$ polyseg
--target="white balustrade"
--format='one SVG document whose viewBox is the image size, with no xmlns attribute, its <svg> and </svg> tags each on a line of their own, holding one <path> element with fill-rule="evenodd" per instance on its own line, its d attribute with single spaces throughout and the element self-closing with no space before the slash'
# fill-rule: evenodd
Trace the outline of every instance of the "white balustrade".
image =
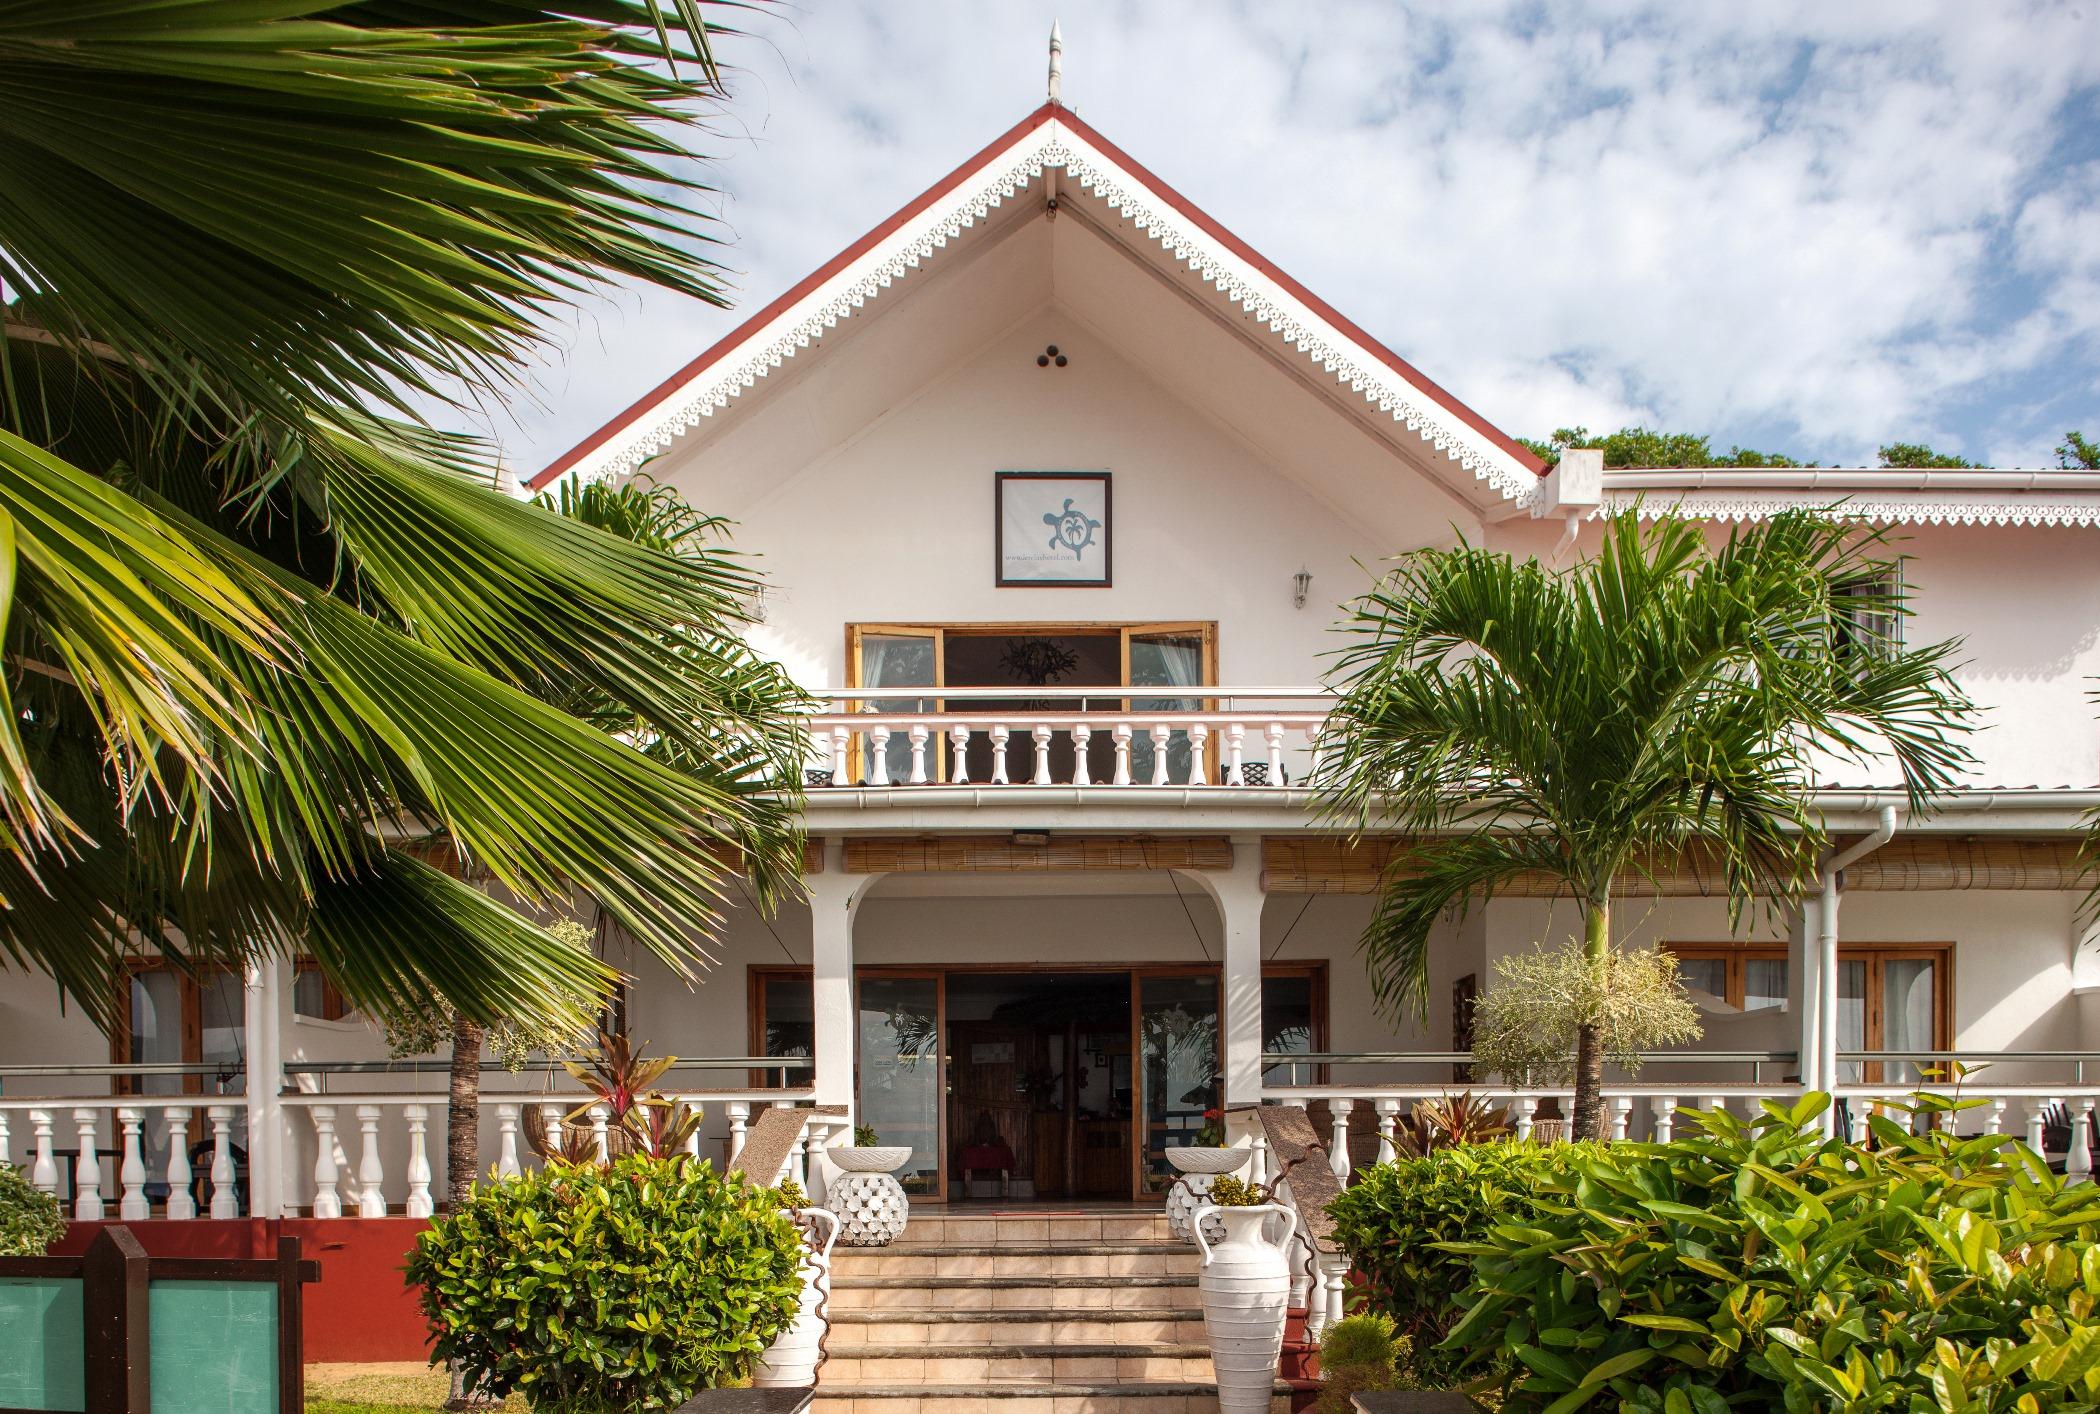
<svg viewBox="0 0 2100 1414">
<path fill-rule="evenodd" d="M 75 1192 L 74 1217 L 78 1220 L 101 1220 L 105 1215 L 106 1209 L 99 1190 L 101 1174 L 98 1150 L 98 1110 L 86 1108 L 77 1108 L 73 1111 L 79 1139 L 75 1172 Z"/>
<path fill-rule="evenodd" d="M 310 1106 L 309 1114 L 316 1138 L 316 1155 L 313 1170 L 314 1192 L 311 1207 L 313 1216 L 318 1219 L 341 1218 L 343 1209 L 337 1186 L 339 1175 L 336 1158 L 335 1107 L 328 1105 Z"/>
<path fill-rule="evenodd" d="M 1226 730 L 1225 765 L 1225 780 L 1228 785 L 1239 786 L 1244 784 L 1243 762 L 1244 752 L 1245 723 L 1235 721 L 1228 724 Z"/>
<path fill-rule="evenodd" d="M 384 1193 L 384 1170 L 380 1155 L 378 1134 L 381 1111 L 379 1105 L 358 1105 L 355 1111 L 361 1137 L 361 1153 L 358 1169 L 358 1216 L 369 1218 L 386 1216 L 387 1205 Z"/>
<path fill-rule="evenodd" d="M 1153 764 L 1150 785 L 1163 787 L 1170 784 L 1170 751 L 1172 727 L 1165 723 L 1154 723 L 1150 728 L 1149 734 L 1153 745 Z"/>
<path fill-rule="evenodd" d="M 1054 731 L 1049 725 L 1039 723 L 1032 728 L 1031 733 L 1034 743 L 1034 774 L 1031 783 L 1037 786 L 1047 786 L 1053 784 L 1050 766 L 1050 746 Z"/>
<path fill-rule="evenodd" d="M 908 729 L 910 758 L 908 784 L 921 785 L 928 783 L 926 750 L 931 731 L 925 722 L 913 722 Z"/>
<path fill-rule="evenodd" d="M 498 1104 L 496 1108 L 499 1132 L 499 1155 L 493 1170 L 498 1178 L 515 1178 L 522 1174 L 518 1149 L 518 1141 L 521 1107 L 515 1104 Z"/>
<path fill-rule="evenodd" d="M 968 723 L 958 722 L 950 729 L 951 755 L 950 779 L 953 784 L 968 784 L 967 763 L 968 748 L 972 735 L 972 729 Z"/>
<path fill-rule="evenodd" d="M 1074 752 L 1074 763 L 1071 785 L 1084 786 L 1091 784 L 1089 772 L 1088 755 L 1093 730 L 1088 724 L 1081 722 L 1073 726 L 1070 733 Z"/>
<path fill-rule="evenodd" d="M 2068 1103 L 2070 1119 L 2068 1147 L 2065 1172 L 2067 1183 L 2091 1182 L 2093 1167 L 2091 1152 L 2093 1096 L 2084 1095 L 2070 1099 Z"/>
<path fill-rule="evenodd" d="M 52 1111 L 39 1109 L 30 1112 L 36 1141 L 35 1156 L 31 1174 L 32 1187 L 53 1196 L 58 1196 L 59 1189 L 53 1141 L 54 1117 Z"/>
<path fill-rule="evenodd" d="M 8 1111 L 0 1110 L 0 1165 L 12 1166 L 11 1131 Z"/>
<path fill-rule="evenodd" d="M 168 1193 L 165 1204 L 165 1216 L 172 1220 L 187 1220 L 197 1216 L 197 1206 L 192 1189 L 193 1175 L 189 1155 L 189 1127 L 193 1112 L 188 1106 L 171 1106 L 164 1111 L 166 1123 L 166 1178 Z"/>
<path fill-rule="evenodd" d="M 1346 1189 L 1351 1173 L 1351 1164 L 1348 1139 L 1349 1117 L 1354 1108 L 1354 1099 L 1335 1098 L 1330 1100 L 1330 1130 L 1329 1159 L 1330 1167 L 1340 1185 Z"/>
<path fill-rule="evenodd" d="M 236 1107 L 229 1105 L 207 1106 L 207 1117 L 212 1133 L 213 1155 L 210 1173 L 212 1188 L 208 1211 L 212 1218 L 231 1218 L 240 1216 L 237 1188 L 237 1169 L 232 1153 L 231 1133 Z"/>
<path fill-rule="evenodd" d="M 1010 728 L 1004 724 L 995 724 L 989 730 L 992 752 L 992 765 L 990 781 L 994 785 L 1009 785 L 1007 752 L 1010 739 Z"/>
<path fill-rule="evenodd" d="M 1632 1097 L 1624 1095 L 1607 1096 L 1610 1114 L 1610 1128 L 1612 1140 L 1625 1141 L 1628 1137 L 1630 1118 L 1633 1103 Z"/>
<path fill-rule="evenodd" d="M 120 1192 L 119 1215 L 124 1222 L 144 1221 L 150 1216 L 150 1205 L 145 1192 L 147 1170 L 142 1148 L 144 1113 L 139 1107 L 126 1107 L 116 1111 L 122 1135 L 119 1175 Z"/>
<path fill-rule="evenodd" d="M 434 1205 L 430 1190 L 432 1175 L 427 1146 L 428 1105 L 412 1104 L 404 1107 L 404 1116 L 409 1133 L 410 1147 L 408 1166 L 408 1195 L 404 1210 L 409 1218 L 428 1218 L 434 1215 Z"/>
<path fill-rule="evenodd" d="M 1673 1095 L 1658 1095 L 1651 1100 L 1653 1134 L 1656 1142 L 1669 1143 L 1674 1136 L 1675 1113 L 1677 1108 L 1677 1097 Z"/>
<path fill-rule="evenodd" d="M 725 1168 L 734 1167 L 744 1145 L 751 1109 L 750 1101 L 728 1101 L 724 1107 L 729 1126 L 729 1137 L 726 1152 Z"/>
<path fill-rule="evenodd" d="M 1374 1108 L 1378 1118 L 1378 1142 L 1377 1163 L 1384 1164 L 1393 1162 L 1397 1159 L 1396 1129 L 1405 1104 L 1399 1098 L 1384 1097 L 1374 1101 Z"/>
</svg>

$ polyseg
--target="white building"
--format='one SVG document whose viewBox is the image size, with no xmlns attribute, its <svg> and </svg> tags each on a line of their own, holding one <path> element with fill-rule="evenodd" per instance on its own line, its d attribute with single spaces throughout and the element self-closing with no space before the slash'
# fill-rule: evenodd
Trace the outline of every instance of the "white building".
<svg viewBox="0 0 2100 1414">
<path fill-rule="evenodd" d="M 717 1064 L 678 1073 L 710 1099 L 710 1145 L 766 1100 L 814 1097 L 916 1151 L 906 1173 L 921 1202 L 966 1199 L 962 1161 L 1007 1149 L 1019 1195 L 1134 1200 L 1155 1192 L 1162 1145 L 1191 1137 L 1208 1107 L 1317 1094 L 1357 1130 L 1360 1155 L 1407 1096 L 1452 1086 L 1465 1003 L 1503 955 L 1568 931 L 1574 911 L 1547 898 L 1497 899 L 1439 941 L 1427 1019 L 1380 1017 L 1355 954 L 1380 845 L 1346 847 L 1301 789 L 1332 623 L 1388 555 L 1460 536 L 1522 554 L 1569 557 L 1595 546 L 1597 515 L 1644 499 L 1728 523 L 1835 500 L 1902 533 L 1921 639 L 1965 638 L 1960 680 L 1987 712 L 1972 780 L 1931 819 L 1893 818 L 1894 836 L 1845 870 L 1835 979 L 1837 1076 L 1858 1102 L 1946 1052 L 1999 1057 L 1972 1085 L 2024 1127 L 2053 1099 L 2090 1106 L 2079 1057 L 2096 1048 L 2072 854 L 2100 777 L 2090 682 L 2100 670 L 2100 475 L 2052 472 L 1597 471 L 1577 456 L 1551 477 L 1518 444 L 1274 267 L 1063 107 L 1032 113 L 536 478 L 649 475 L 735 523 L 771 580 L 758 644 L 832 705 L 813 725 L 808 898 L 770 919 L 735 909 L 697 989 L 633 958 L 626 1025 L 654 1050 Z M 39 977 L 0 988 L 0 1111 L 18 1161 L 42 1151 L 80 1211 L 162 1210 L 169 1119 L 202 1129 L 215 1103 L 247 1177 L 224 1201 L 261 1214 L 428 1211 L 410 1134 L 442 1124 L 442 1075 L 342 1073 L 384 1048 L 313 976 L 282 967 L 198 983 L 148 968 L 134 986 L 133 1034 L 112 1048 Z M 1628 1132 L 1645 1133 L 1677 1103 L 1747 1103 L 1816 1070 L 1817 921 L 1733 936 L 1705 881 L 1689 876 L 1617 909 L 1622 944 L 1676 949 L 1708 1007 L 1706 1059 L 1659 1062 L 1615 1093 Z M 1871 838 L 1901 795 L 1863 780 L 1818 795 L 1841 842 Z M 516 1106 L 545 1081 L 492 1076 L 483 1163 L 514 1157 Z M 80 1124 L 103 1150 L 93 1191 L 73 1192 Z M 190 1070 L 111 1080 L 111 1061 Z M 746 1058 L 803 1060 L 768 1073 Z M 1552 1097 L 1514 1097 L 1526 1117 Z"/>
</svg>

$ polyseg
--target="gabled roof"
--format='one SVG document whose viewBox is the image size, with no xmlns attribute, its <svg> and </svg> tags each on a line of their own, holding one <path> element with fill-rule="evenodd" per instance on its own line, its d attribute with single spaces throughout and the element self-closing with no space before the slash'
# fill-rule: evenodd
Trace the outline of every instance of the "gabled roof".
<svg viewBox="0 0 2100 1414">
<path fill-rule="evenodd" d="M 908 204 L 640 398 L 531 479 L 533 489 L 570 474 L 593 478 L 630 472 L 698 422 L 728 412 L 741 394 L 915 272 L 938 260 L 943 250 L 1013 196 L 1046 176 L 1099 200 L 1200 280 L 1211 298 L 1237 312 L 1249 338 L 1267 338 L 1282 355 L 1303 361 L 1329 394 L 1378 410 L 1506 502 L 1529 503 L 1545 468 L 1529 451 L 1268 261 L 1066 109 L 1053 102 L 1039 108 Z"/>
</svg>

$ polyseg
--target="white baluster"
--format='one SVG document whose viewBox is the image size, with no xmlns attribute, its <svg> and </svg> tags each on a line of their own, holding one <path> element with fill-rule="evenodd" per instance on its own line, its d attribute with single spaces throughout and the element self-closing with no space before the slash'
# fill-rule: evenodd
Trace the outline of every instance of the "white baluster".
<svg viewBox="0 0 2100 1414">
<path fill-rule="evenodd" d="M 1348 1187 L 1352 1167 L 1349 1150 L 1349 1115 L 1354 1110 L 1355 1100 L 1347 1098 L 1333 1098 L 1329 1100 L 1330 1118 L 1329 1158 L 1331 1170 L 1342 1187 Z"/>
<path fill-rule="evenodd" d="M 208 1211 L 212 1218 L 231 1218 L 240 1216 L 237 1186 L 237 1169 L 232 1153 L 231 1131 L 236 1108 L 228 1105 L 207 1106 L 207 1119 L 212 1132 L 213 1154 L 210 1172 L 212 1188 Z"/>
<path fill-rule="evenodd" d="M 362 1218 L 386 1217 L 387 1206 L 383 1191 L 384 1173 L 379 1148 L 378 1130 L 381 1112 L 377 1105 L 359 1105 L 355 1111 L 361 1137 L 361 1153 L 358 1168 L 358 1215 Z"/>
<path fill-rule="evenodd" d="M 849 757 L 850 733 L 842 726 L 834 726 L 831 731 L 832 780 L 835 785 L 845 785 L 849 780 Z"/>
<path fill-rule="evenodd" d="M 1251 1182 L 1265 1186 L 1269 1181 L 1270 1165 L 1265 1131 L 1256 1120 L 1252 1132 L 1253 1157 L 1249 1162 Z"/>
<path fill-rule="evenodd" d="M 1657 1096 L 1651 1102 L 1654 1140 L 1659 1143 L 1670 1143 L 1674 1134 L 1674 1113 L 1677 1106 L 1677 1096 Z"/>
<path fill-rule="evenodd" d="M 1984 1133 L 2000 1135 L 2005 1134 L 2004 1123 L 2007 1107 L 2007 1101 L 2002 1095 L 1989 1098 L 1987 1109 L 1988 1116 Z"/>
<path fill-rule="evenodd" d="M 150 1217 L 150 1205 L 145 1193 L 147 1170 L 142 1148 L 143 1111 L 133 1106 L 118 1109 L 117 1115 L 122 1135 L 119 1177 L 120 1191 L 119 1214 L 123 1221 L 141 1221 Z"/>
<path fill-rule="evenodd" d="M 2045 1124 L 2048 1111 L 2057 1102 L 2054 1097 L 2037 1099 L 2029 1099 L 2026 1104 L 2027 1126 L 2027 1144 L 2038 1154 L 2043 1153 L 2045 1144 Z"/>
<path fill-rule="evenodd" d="M 1037 724 L 1032 730 L 1034 745 L 1034 766 L 1033 785 L 1044 786 L 1053 784 L 1050 767 L 1050 745 L 1053 732 L 1047 724 Z"/>
<path fill-rule="evenodd" d="M 75 1170 L 75 1218 L 81 1220 L 101 1220 L 105 1215 L 105 1206 L 99 1192 L 101 1174 L 97 1145 L 98 1116 L 95 1110 L 82 1108 L 74 1111 L 79 1143 L 78 1159 Z"/>
<path fill-rule="evenodd" d="M 1071 783 L 1075 786 L 1086 786 L 1091 784 L 1088 755 L 1092 731 L 1090 724 L 1082 722 L 1075 724 L 1070 733 L 1074 748 L 1074 769 Z"/>
<path fill-rule="evenodd" d="M 1282 744 L 1286 728 L 1282 723 L 1272 722 L 1266 728 L 1268 746 L 1269 784 L 1273 786 L 1285 785 Z"/>
<path fill-rule="evenodd" d="M 589 1112 L 590 1125 L 594 1139 L 595 1151 L 601 1164 L 610 1161 L 610 1145 L 609 1141 L 610 1115 L 608 1107 L 601 1105 L 593 1105 Z"/>
<path fill-rule="evenodd" d="M 518 1148 L 518 1136 L 522 1110 L 520 1105 L 500 1103 L 496 1108 L 499 1127 L 499 1154 L 495 1167 L 496 1177 L 503 1179 L 516 1178 L 522 1174 Z"/>
<path fill-rule="evenodd" d="M 733 1168 L 744 1144 L 751 1106 L 748 1101 L 731 1101 L 725 1105 L 730 1131 L 728 1145 L 726 1167 Z"/>
<path fill-rule="evenodd" d="M 869 731 L 870 757 L 868 784 L 876 788 L 889 785 L 887 757 L 887 747 L 891 734 L 889 726 L 878 724 Z"/>
<path fill-rule="evenodd" d="M 1151 784 L 1157 786 L 1170 785 L 1170 769 L 1169 752 L 1172 730 L 1167 723 L 1155 723 L 1148 732 L 1153 745 L 1153 760 Z"/>
<path fill-rule="evenodd" d="M 914 721 L 909 727 L 910 761 L 908 784 L 917 785 L 926 784 L 929 779 L 927 769 L 927 743 L 931 734 L 928 724 Z"/>
<path fill-rule="evenodd" d="M 407 1168 L 408 1192 L 404 1210 L 407 1217 L 426 1218 L 434 1215 L 434 1204 L 430 1190 L 432 1174 L 427 1145 L 428 1106 L 421 1104 L 405 1105 L 403 1112 L 409 1132 L 410 1150 Z"/>
<path fill-rule="evenodd" d="M 787 1169 L 789 1176 L 807 1193 L 809 1182 L 807 1162 L 807 1133 L 806 1128 L 797 1131 L 788 1160 Z"/>
<path fill-rule="evenodd" d="M 1610 1137 L 1616 1141 L 1625 1141 L 1628 1137 L 1630 1118 L 1633 1102 L 1630 1096 L 1619 1095 L 1610 1097 L 1611 1113 Z"/>
<path fill-rule="evenodd" d="M 2070 1139 L 2065 1171 L 2067 1183 L 2090 1182 L 2093 1169 L 2091 1150 L 2091 1135 L 2093 1096 L 2075 1096 L 2069 1101 L 2070 1121 Z"/>
<path fill-rule="evenodd" d="M 0 1166 L 12 1166 L 10 1115 L 5 1109 L 0 1109 Z"/>
<path fill-rule="evenodd" d="M 335 1110 L 333 1106 L 314 1106 L 309 1111 L 316 1134 L 316 1158 L 313 1171 L 314 1191 L 311 1214 L 318 1219 L 332 1219 L 342 1217 L 342 1204 L 337 1185 L 339 1175 L 336 1160 Z"/>
<path fill-rule="evenodd" d="M 1007 752 L 1010 738 L 1010 728 L 1004 723 L 993 725 L 989 730 L 991 749 L 991 766 L 990 783 L 994 785 L 1009 785 Z"/>
<path fill-rule="evenodd" d="M 1538 1097 L 1527 1095 L 1520 1095 L 1512 1098 L 1510 1107 L 1514 1114 L 1514 1130 L 1517 1141 L 1526 1142 L 1531 1139 L 1534 1126 L 1534 1118 L 1539 1105 Z"/>
<path fill-rule="evenodd" d="M 951 745 L 951 767 L 949 779 L 953 784 L 968 784 L 967 753 L 973 730 L 967 723 L 958 722 L 951 727 L 949 734 Z"/>
<path fill-rule="evenodd" d="M 189 1126 L 193 1112 L 190 1107 L 170 1107 L 163 1112 L 167 1127 L 166 1180 L 169 1191 L 165 1206 L 165 1216 L 172 1220 L 194 1219 L 198 1213 L 192 1189 L 193 1175 L 189 1157 Z"/>
<path fill-rule="evenodd" d="M 1399 1117 L 1403 1109 L 1403 1101 L 1396 1098 L 1383 1098 L 1376 1101 L 1374 1107 L 1378 1117 L 1378 1141 L 1377 1164 L 1389 1164 L 1397 1161 L 1396 1130 Z"/>
<path fill-rule="evenodd" d="M 1865 1143 L 1869 1135 L 1869 1121 L 1876 1103 L 1874 1096 L 1856 1093 L 1849 1096 L 1849 1142 L 1856 1144 Z"/>
<path fill-rule="evenodd" d="M 1129 722 L 1118 722 L 1113 729 L 1114 755 L 1114 771 L 1112 783 L 1117 786 L 1131 785 L 1131 750 L 1132 730 Z"/>
<path fill-rule="evenodd" d="M 1190 769 L 1188 785 L 1193 786 L 1207 786 L 1207 746 L 1210 730 L 1208 723 L 1194 722 L 1188 727 L 1187 732 L 1190 748 Z"/>
<path fill-rule="evenodd" d="M 1243 770 L 1243 760 L 1245 729 L 1244 723 L 1234 721 L 1227 726 L 1225 783 L 1232 786 L 1244 785 Z"/>
<path fill-rule="evenodd" d="M 35 1156 L 31 1172 L 32 1187 L 56 1197 L 59 1189 L 53 1142 L 54 1114 L 47 1110 L 32 1110 L 30 1114 L 35 1141 Z"/>
<path fill-rule="evenodd" d="M 565 1132 L 564 1109 L 559 1103 L 543 1102 L 539 1107 L 545 1132 L 548 1137 L 549 1146 L 558 1148 L 563 1141 Z"/>
</svg>

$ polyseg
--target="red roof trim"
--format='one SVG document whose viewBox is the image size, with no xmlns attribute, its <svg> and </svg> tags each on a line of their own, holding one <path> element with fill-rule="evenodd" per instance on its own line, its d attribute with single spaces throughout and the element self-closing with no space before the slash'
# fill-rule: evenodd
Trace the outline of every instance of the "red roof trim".
<svg viewBox="0 0 2100 1414">
<path fill-rule="evenodd" d="M 719 361 L 748 338 L 965 181 L 1027 133 L 1053 119 L 1064 122 L 1124 168 L 1156 196 L 1287 291 L 1291 295 L 1541 478 L 1548 470 L 1537 457 L 1270 262 L 1068 110 L 1047 102 L 950 172 L 938 182 L 715 343 L 531 478 L 528 488 L 540 489 L 573 467 L 698 374 Z"/>
</svg>

